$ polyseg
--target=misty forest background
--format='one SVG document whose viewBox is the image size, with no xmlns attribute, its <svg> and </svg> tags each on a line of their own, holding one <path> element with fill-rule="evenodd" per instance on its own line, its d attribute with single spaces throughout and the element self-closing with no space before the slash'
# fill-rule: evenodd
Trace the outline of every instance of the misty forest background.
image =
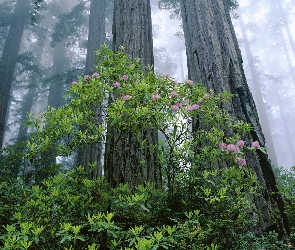
<svg viewBox="0 0 295 250">
<path fill-rule="evenodd" d="M 236 15 L 241 18 L 232 18 L 243 57 L 245 74 L 257 106 L 266 139 L 266 146 L 269 150 L 269 156 L 273 164 L 289 168 L 295 164 L 294 141 L 295 98 L 295 78 L 294 59 L 295 53 L 294 36 L 295 28 L 294 5 L 292 1 L 246 1 L 239 1 L 240 6 L 236 11 Z M 63 103 L 62 97 L 73 81 L 84 72 L 87 46 L 89 9 L 89 2 L 71 1 L 47 1 L 36 17 L 38 23 L 34 26 L 27 24 L 24 32 L 15 70 L 5 134 L 4 145 L 13 144 L 28 132 L 23 129 L 28 113 L 41 114 L 47 110 L 47 105 L 58 106 Z M 152 1 L 153 36 L 154 42 L 155 71 L 161 74 L 167 74 L 179 81 L 187 80 L 187 74 L 185 44 L 179 15 L 169 10 L 159 9 L 157 1 Z M 1 52 L 9 29 L 7 25 L 12 14 L 14 1 L 2 1 L 1 16 Z M 107 9 L 106 30 L 106 42 L 111 46 L 112 5 Z M 60 92 L 53 97 L 55 104 L 51 104 L 48 95 L 50 87 L 54 84 L 60 84 Z"/>
<path fill-rule="evenodd" d="M 295 239 L 295 141 L 295 5 L 293 0 L 208 0 L 201 2 L 190 0 L 157 0 L 137 1 L 53 0 L 0 0 L 0 157 L 0 197 L 0 246 L 4 249 L 191 249 L 218 250 L 222 249 L 291 249 Z M 94 64 L 94 50 L 103 44 L 104 46 Z M 41 130 L 39 117 L 44 118 L 45 123 Z M 242 122 L 252 123 L 253 128 L 250 132 L 248 125 Z M 261 127 L 265 137 L 266 154 L 263 146 L 264 140 Z M 126 54 L 120 50 L 120 45 L 124 45 Z M 141 58 L 140 63 L 129 59 Z M 222 90 L 228 90 L 233 96 L 226 94 Z"/>
</svg>

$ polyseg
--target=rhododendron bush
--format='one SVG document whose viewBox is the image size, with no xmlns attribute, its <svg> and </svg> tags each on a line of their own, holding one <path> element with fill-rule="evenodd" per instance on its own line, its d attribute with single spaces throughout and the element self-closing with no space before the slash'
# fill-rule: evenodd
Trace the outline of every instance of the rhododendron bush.
<svg viewBox="0 0 295 250">
<path fill-rule="evenodd" d="M 97 54 L 98 65 L 92 75 L 86 75 L 73 82 L 67 96 L 68 104 L 58 109 L 51 108 L 41 117 L 30 117 L 29 125 L 33 126 L 35 131 L 26 143 L 20 157 L 11 157 L 11 149 L 2 151 L 2 161 L 8 171 L 14 163 L 11 159 L 17 159 L 21 171 L 16 182 L 3 181 L 0 187 L 2 198 L 0 202 L 0 220 L 5 227 L 0 228 L 3 249 L 205 249 L 274 249 L 267 246 L 285 246 L 276 241 L 278 236 L 274 233 L 268 237 L 258 238 L 252 233 L 259 222 L 255 214 L 254 198 L 259 191 L 259 185 L 255 174 L 247 164 L 245 157 L 245 151 L 265 150 L 256 142 L 247 141 L 247 135 L 251 129 L 249 125 L 231 117 L 221 108 L 232 96 L 226 92 L 216 94 L 191 80 L 179 83 L 167 76 L 160 76 L 141 66 L 138 60 L 130 60 L 123 48 L 116 53 L 104 47 Z M 73 167 L 72 170 L 65 170 L 42 181 L 37 174 L 52 168 L 55 163 L 50 166 L 43 163 L 44 155 L 52 158 L 71 155 L 77 148 L 87 144 L 105 142 L 107 125 L 116 127 L 120 133 L 139 133 L 144 127 L 159 130 L 160 139 L 158 144 L 154 145 L 162 172 L 163 189 L 156 190 L 152 183 L 145 183 L 130 191 L 127 183 L 111 189 L 103 179 L 88 180 L 82 166 Z M 31 179 L 26 179 L 28 171 L 33 172 Z M 145 148 L 145 142 L 141 140 L 141 145 Z"/>
</svg>

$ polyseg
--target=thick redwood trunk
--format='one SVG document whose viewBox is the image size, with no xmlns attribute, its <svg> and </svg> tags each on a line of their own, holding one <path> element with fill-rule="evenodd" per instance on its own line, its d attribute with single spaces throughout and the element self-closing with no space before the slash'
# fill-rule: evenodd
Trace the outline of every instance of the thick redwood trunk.
<svg viewBox="0 0 295 250">
<path fill-rule="evenodd" d="M 204 1 L 194 0 L 181 0 L 181 6 L 183 25 L 187 48 L 188 70 L 189 78 L 197 82 L 203 83 L 208 89 L 212 89 L 217 93 L 226 90 L 230 91 L 234 95 L 229 104 L 224 107 L 232 115 L 251 124 L 254 128 L 251 134 L 251 138 L 247 138 L 248 143 L 258 140 L 261 146 L 265 146 L 265 140 L 263 135 L 254 101 L 247 84 L 242 65 L 242 58 L 230 17 L 226 2 L 226 0 L 208 0 Z M 269 160 L 266 154 L 258 150 L 258 157 L 249 152 L 247 155 L 247 164 L 255 171 L 262 186 L 262 194 L 257 198 L 256 203 L 261 223 L 260 228 L 261 231 L 276 230 L 281 236 L 289 234 L 288 220 L 284 212 L 284 203 L 281 196 L 278 191 L 273 171 Z"/>
<path fill-rule="evenodd" d="M 19 52 L 20 46 L 21 41 L 26 22 L 29 20 L 29 0 L 18 0 L 16 7 L 14 16 L 10 25 L 9 33 L 6 39 L 0 63 L 0 148 L 2 147 L 4 138 L 5 126 L 5 122 L 8 110 L 11 89 L 16 62 L 16 59 Z"/>
<path fill-rule="evenodd" d="M 89 74 L 93 73 L 94 66 L 95 62 L 96 50 L 100 49 L 101 45 L 105 42 L 105 18 L 106 4 L 105 0 L 91 0 L 90 6 L 89 27 L 87 50 L 86 63 L 85 70 L 85 74 Z M 88 172 L 90 169 L 90 164 L 93 168 L 89 174 L 89 178 L 96 179 L 102 176 L 102 168 L 101 164 L 102 152 L 102 143 L 97 143 L 93 144 L 86 145 L 82 148 L 78 149 L 76 161 L 76 165 L 83 165 Z M 98 125 L 102 124 L 103 120 L 101 111 L 102 105 L 99 103 L 96 111 L 97 121 Z"/>
<path fill-rule="evenodd" d="M 113 186 L 117 186 L 121 183 L 128 183 L 132 187 L 142 184 L 146 181 L 150 182 L 154 182 L 157 187 L 161 187 L 161 181 L 160 168 L 157 163 L 157 159 L 154 147 L 157 143 L 158 139 L 158 132 L 150 129 L 145 129 L 140 132 L 140 136 L 132 133 L 124 133 L 124 131 L 119 131 L 114 127 L 108 126 L 105 162 L 105 175 L 108 182 Z M 152 30 L 150 0 L 115 0 L 114 11 L 113 34 L 113 50 L 117 51 L 121 45 L 125 47 L 125 52 L 129 54 L 131 58 L 140 58 L 141 64 L 145 66 L 149 65 L 153 66 L 153 51 Z M 140 148 L 140 141 L 146 140 L 144 153 Z M 144 161 L 144 167 L 141 165 Z"/>
</svg>

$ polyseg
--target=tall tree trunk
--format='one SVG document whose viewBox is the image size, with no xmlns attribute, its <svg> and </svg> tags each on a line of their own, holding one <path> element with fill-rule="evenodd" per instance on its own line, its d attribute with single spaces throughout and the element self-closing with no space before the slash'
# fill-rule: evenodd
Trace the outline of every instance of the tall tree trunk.
<svg viewBox="0 0 295 250">
<path fill-rule="evenodd" d="M 91 0 L 90 6 L 89 27 L 88 35 L 87 54 L 86 59 L 85 74 L 92 74 L 94 67 L 94 62 L 96 54 L 96 50 L 100 49 L 101 45 L 105 42 L 105 18 L 106 4 L 105 0 Z M 97 179 L 98 177 L 102 177 L 102 168 L 101 164 L 102 152 L 102 143 L 96 143 L 94 144 L 86 145 L 82 148 L 78 149 L 77 153 L 76 164 L 85 166 L 85 170 L 90 171 L 90 164 L 93 168 L 89 174 L 89 179 Z M 97 119 L 97 124 L 100 125 L 103 123 L 102 112 L 102 103 L 98 104 L 96 113 Z"/>
<path fill-rule="evenodd" d="M 59 42 L 59 43 L 55 45 L 53 53 L 53 60 L 52 77 L 57 76 L 57 79 L 51 80 L 50 83 L 49 87 L 48 104 L 49 106 L 54 108 L 58 108 L 61 106 L 62 98 L 63 87 L 63 83 L 60 79 L 59 74 L 63 74 L 66 70 L 65 66 L 66 60 L 65 50 L 65 46 L 64 42 Z"/>
<path fill-rule="evenodd" d="M 24 99 L 22 106 L 20 125 L 18 134 L 17 138 L 17 142 L 19 142 L 22 140 L 24 140 L 27 134 L 28 129 L 25 125 L 25 124 L 28 119 L 28 113 L 30 113 L 32 109 L 33 105 L 34 97 L 36 91 L 38 78 L 39 78 L 37 73 L 33 73 L 31 77 L 29 85 L 30 85 L 27 93 Z M 36 52 L 36 57 L 35 61 L 36 65 L 40 66 L 40 64 L 44 48 L 43 44 L 42 46 L 37 45 Z"/>
<path fill-rule="evenodd" d="M 282 46 L 284 50 L 285 53 L 288 66 L 292 80 L 292 81 L 295 87 L 295 73 L 294 68 L 292 64 L 291 58 L 289 52 L 285 39 L 282 39 L 281 42 L 282 42 Z M 283 37 L 283 34 L 281 30 L 280 29 L 280 33 L 279 31 L 281 37 Z"/>
<path fill-rule="evenodd" d="M 8 35 L 6 39 L 0 63 L 0 126 L 0 148 L 2 147 L 4 138 L 6 117 L 8 110 L 10 95 L 14 72 L 16 63 L 16 59 L 19 52 L 20 46 L 21 41 L 26 22 L 29 20 L 29 0 L 18 0 L 15 10 L 14 16 L 11 23 Z"/>
<path fill-rule="evenodd" d="M 109 125 L 107 136 L 105 162 L 105 175 L 107 180 L 113 187 L 117 186 L 121 183 L 129 183 L 131 188 L 146 181 L 150 182 L 154 182 L 157 187 L 161 187 L 161 180 L 160 167 L 157 162 L 157 158 L 154 148 L 158 141 L 158 132 L 150 129 L 144 129 L 140 134 L 141 139 L 146 141 L 146 147 L 145 152 L 140 152 L 140 145 L 136 135 L 132 133 L 128 133 L 118 139 L 119 131 Z M 121 45 L 125 47 L 125 52 L 129 54 L 131 58 L 140 58 L 141 64 L 145 66 L 149 65 L 153 66 L 154 61 L 153 56 L 152 26 L 151 17 L 150 0 L 115 0 L 114 9 L 113 34 L 113 50 L 117 51 Z M 145 169 L 140 166 L 142 161 L 145 161 Z"/>
<path fill-rule="evenodd" d="M 248 38 L 246 32 L 246 28 L 243 19 L 242 15 L 239 15 L 239 22 L 240 24 L 244 47 L 246 52 L 248 64 L 253 83 L 255 96 L 256 96 L 257 106 L 260 119 L 263 131 L 266 136 L 266 145 L 268 148 L 268 154 L 273 164 L 278 165 L 276 154 L 270 127 L 268 120 L 267 112 L 266 109 L 261 90 L 260 82 L 259 77 L 256 70 L 253 56 L 251 50 Z"/>
<path fill-rule="evenodd" d="M 208 89 L 212 89 L 217 93 L 225 90 L 230 91 L 233 95 L 231 102 L 224 107 L 230 114 L 238 119 L 246 121 L 252 125 L 251 138 L 247 138 L 248 142 L 255 141 L 259 141 L 260 145 L 265 146 L 265 141 L 252 95 L 247 84 L 242 65 L 242 57 L 231 21 L 226 0 L 208 0 L 204 1 L 190 0 L 181 0 L 181 8 L 184 32 L 186 41 L 189 78 L 197 82 L 202 82 Z M 275 177 L 269 160 L 267 155 L 258 150 L 258 158 L 249 151 L 246 156 L 248 164 L 256 173 L 263 189 L 261 194 L 256 200 L 257 209 L 261 224 L 259 229 L 263 231 L 276 230 L 281 236 L 285 236 L 289 234 L 289 229 L 288 220 L 284 211 L 284 203 L 280 194 L 277 189 Z"/>
<path fill-rule="evenodd" d="M 55 78 L 50 81 L 49 87 L 48 102 L 48 106 L 56 109 L 60 107 L 62 102 L 63 82 L 60 78 L 60 74 L 64 73 L 66 69 L 65 65 L 66 63 L 65 45 L 63 40 L 55 45 L 53 52 L 53 57 L 52 76 Z M 42 157 L 42 161 L 40 167 L 41 167 L 38 171 L 37 180 L 41 181 L 46 178 L 50 175 L 50 171 L 52 171 L 52 167 L 55 167 L 56 161 L 56 154 L 55 143 L 48 148 L 46 152 L 43 152 Z"/>
<path fill-rule="evenodd" d="M 289 23 L 286 17 L 286 15 L 284 11 L 282 6 L 281 1 L 272 1 L 271 5 L 276 4 L 278 6 L 279 12 L 285 27 L 290 44 L 290 45 L 292 49 L 294 57 L 295 55 L 295 45 L 294 40 L 292 34 L 290 30 Z"/>
<path fill-rule="evenodd" d="M 95 65 L 96 50 L 100 49 L 100 47 L 104 44 L 106 37 L 105 25 L 106 11 L 106 0 L 91 0 L 90 6 L 89 25 L 88 37 L 87 50 L 86 60 L 85 73 L 88 74 L 92 73 Z"/>
<path fill-rule="evenodd" d="M 281 116 L 281 118 L 283 125 L 285 134 L 287 141 L 290 154 L 292 161 L 292 166 L 295 165 L 295 154 L 293 141 L 293 137 L 290 132 L 290 130 L 288 126 L 288 119 L 284 111 L 285 111 L 285 109 L 282 104 L 283 102 L 283 101 L 280 97 L 279 103 L 278 103 Z"/>
</svg>

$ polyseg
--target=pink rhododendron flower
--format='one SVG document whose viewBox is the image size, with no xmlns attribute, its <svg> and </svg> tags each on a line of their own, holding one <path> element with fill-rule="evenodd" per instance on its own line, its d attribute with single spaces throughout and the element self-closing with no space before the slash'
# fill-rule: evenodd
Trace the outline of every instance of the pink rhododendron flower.
<svg viewBox="0 0 295 250">
<path fill-rule="evenodd" d="M 154 101 L 160 99 L 160 95 L 158 93 L 154 93 L 153 95 L 152 93 L 152 100 Z"/>
<path fill-rule="evenodd" d="M 77 83 L 78 82 L 74 81 L 70 84 L 74 85 L 77 84 Z"/>
<path fill-rule="evenodd" d="M 199 105 L 198 104 L 194 104 L 190 107 L 192 107 L 192 110 L 198 110 L 199 109 Z"/>
<path fill-rule="evenodd" d="M 133 96 L 128 95 L 124 95 L 123 98 L 124 101 L 130 100 L 132 97 Z"/>
<path fill-rule="evenodd" d="M 175 91 L 172 91 L 170 95 L 173 97 L 177 96 L 179 94 Z"/>
<path fill-rule="evenodd" d="M 188 99 L 184 99 L 183 101 L 185 104 L 189 104 L 189 100 Z"/>
<path fill-rule="evenodd" d="M 185 110 L 189 112 L 193 110 L 192 107 L 193 106 L 186 106 L 185 109 L 187 109 Z"/>
<path fill-rule="evenodd" d="M 236 153 L 240 152 L 240 150 L 238 146 L 232 144 L 228 144 L 230 145 L 227 145 L 227 149 L 229 152 L 233 152 Z"/>
<path fill-rule="evenodd" d="M 237 158 L 236 161 L 239 165 L 244 166 L 246 165 L 246 160 L 242 158 Z"/>
<path fill-rule="evenodd" d="M 176 107 L 177 105 L 180 109 L 182 107 L 182 103 L 178 102 L 177 104 L 176 102 Z"/>
<path fill-rule="evenodd" d="M 208 99 L 210 96 L 210 94 L 206 93 L 208 94 L 204 94 L 203 98 Z"/>
<path fill-rule="evenodd" d="M 172 105 L 171 108 L 172 111 L 178 111 L 179 109 L 180 108 L 176 105 Z"/>
<path fill-rule="evenodd" d="M 224 143 L 220 143 L 219 146 L 220 149 L 227 149 L 227 145 Z"/>
<path fill-rule="evenodd" d="M 260 148 L 259 142 L 257 141 L 253 142 L 252 143 L 252 147 L 256 148 Z"/>
<path fill-rule="evenodd" d="M 122 78 L 122 79 L 126 81 L 127 79 L 128 81 L 128 76 L 127 75 L 123 75 Z"/>
<path fill-rule="evenodd" d="M 96 72 L 95 71 L 92 75 L 92 77 L 96 78 L 97 77 L 100 75 Z"/>
<path fill-rule="evenodd" d="M 173 81 L 172 83 L 175 87 L 178 83 L 176 81 Z"/>
<path fill-rule="evenodd" d="M 120 83 L 118 82 L 114 82 L 113 84 L 113 88 L 114 87 L 116 88 L 120 86 Z"/>
<path fill-rule="evenodd" d="M 89 75 L 84 75 L 84 79 L 86 80 L 89 79 Z"/>
<path fill-rule="evenodd" d="M 240 147 L 243 147 L 245 143 L 243 140 L 238 140 L 240 141 L 237 141 L 236 145 Z"/>
<path fill-rule="evenodd" d="M 193 85 L 194 82 L 192 80 L 188 80 L 185 82 L 189 85 Z"/>
</svg>

